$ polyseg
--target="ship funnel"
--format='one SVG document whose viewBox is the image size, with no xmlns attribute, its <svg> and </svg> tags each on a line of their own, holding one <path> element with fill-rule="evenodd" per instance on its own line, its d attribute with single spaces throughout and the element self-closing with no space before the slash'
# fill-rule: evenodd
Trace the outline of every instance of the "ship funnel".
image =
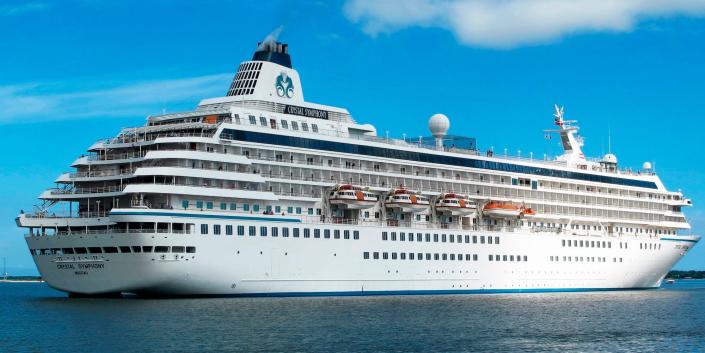
<svg viewBox="0 0 705 353">
<path fill-rule="evenodd" d="M 292 69 L 291 58 L 288 52 L 288 44 L 280 43 L 277 39 L 282 30 L 281 26 L 271 33 L 261 42 L 259 42 L 256 50 L 251 61 L 263 61 L 275 63 Z"/>
</svg>

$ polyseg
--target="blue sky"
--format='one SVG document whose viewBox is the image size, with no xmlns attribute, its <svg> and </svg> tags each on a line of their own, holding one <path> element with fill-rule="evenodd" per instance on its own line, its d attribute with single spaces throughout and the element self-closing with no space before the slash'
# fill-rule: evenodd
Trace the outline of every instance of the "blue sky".
<svg viewBox="0 0 705 353">
<path fill-rule="evenodd" d="M 698 235 L 705 230 L 705 164 L 703 134 L 705 111 L 705 1 L 697 0 L 596 2 L 544 0 L 270 1 L 140 1 L 67 0 L 63 1 L 0 1 L 0 129 L 3 133 L 0 175 L 0 257 L 6 257 L 12 273 L 34 273 L 34 267 L 14 218 L 20 209 L 30 210 L 40 194 L 79 155 L 97 139 L 114 135 L 122 127 L 141 125 L 147 115 L 192 109 L 201 98 L 224 95 L 238 62 L 250 58 L 257 42 L 278 26 L 285 27 L 280 39 L 289 43 L 294 66 L 299 71 L 307 101 L 346 107 L 358 121 L 374 123 L 381 134 L 416 136 L 427 135 L 428 116 L 440 112 L 450 116 L 452 133 L 477 137 L 480 147 L 539 156 L 560 152 L 555 140 L 544 140 L 542 129 L 551 128 L 553 103 L 565 105 L 567 118 L 579 119 L 587 155 L 598 156 L 607 151 L 608 130 L 612 137 L 612 148 L 623 166 L 639 167 L 644 161 L 653 161 L 669 190 L 682 189 L 696 204 L 685 211 Z M 699 244 L 676 268 L 705 270 L 705 246 Z"/>
</svg>

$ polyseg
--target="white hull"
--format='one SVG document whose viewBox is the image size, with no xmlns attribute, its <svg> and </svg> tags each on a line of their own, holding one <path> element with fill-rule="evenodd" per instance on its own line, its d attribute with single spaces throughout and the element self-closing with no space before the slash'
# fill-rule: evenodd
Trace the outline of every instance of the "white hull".
<svg viewBox="0 0 705 353">
<path fill-rule="evenodd" d="M 361 201 L 342 199 L 338 199 L 336 200 L 330 200 L 330 204 L 344 207 L 348 209 L 367 209 L 373 207 L 378 201 Z"/>
<path fill-rule="evenodd" d="M 410 213 L 415 213 L 423 211 L 428 209 L 429 208 L 429 204 L 422 204 L 400 203 L 387 203 L 384 205 L 388 208 L 395 209 L 399 209 L 403 212 Z"/>
<path fill-rule="evenodd" d="M 282 237 L 238 235 L 165 234 L 107 234 L 99 236 L 73 235 L 45 237 L 26 236 L 29 249 L 103 246 L 196 246 L 196 254 L 123 253 L 87 255 L 38 255 L 32 256 L 42 276 L 52 288 L 71 293 L 98 294 L 125 292 L 144 294 L 205 296 L 210 295 L 342 295 L 428 293 L 598 290 L 658 287 L 668 271 L 684 254 L 683 246 L 692 246 L 692 240 L 682 237 L 680 241 L 623 237 L 569 236 L 545 233 L 515 232 L 484 232 L 442 229 L 411 229 L 398 227 L 354 226 L 251 221 L 229 223 L 243 226 L 290 227 L 350 231 L 350 239 L 314 238 L 312 230 L 309 238 Z M 399 241 L 382 240 L 382 231 L 462 235 L 477 236 L 477 243 Z M 411 260 L 391 259 L 391 253 L 467 254 L 476 255 L 476 260 Z M 579 248 L 561 246 L 563 240 L 611 241 L 611 248 Z M 527 261 L 489 261 L 489 255 L 510 255 L 527 256 Z M 606 261 L 551 261 L 550 256 L 578 258 L 604 258 Z M 198 224 L 230 224 L 211 219 L 190 219 Z M 500 243 L 480 243 L 480 237 L 499 237 Z M 658 250 L 641 250 L 639 244 L 649 242 Z M 370 259 L 363 259 L 363 252 L 370 252 Z M 373 259 L 373 252 L 380 252 L 380 259 Z M 383 252 L 390 253 L 390 259 L 382 259 Z M 359 239 L 353 239 L 353 231 L 359 231 Z M 620 248 L 620 242 L 628 243 L 627 249 Z"/>
<path fill-rule="evenodd" d="M 449 207 L 438 207 L 435 209 L 439 212 L 453 215 L 454 216 L 469 216 L 473 217 L 477 216 L 476 209 L 471 208 Z"/>
<path fill-rule="evenodd" d="M 495 217 L 503 217 L 507 218 L 507 217 L 511 218 L 520 216 L 520 211 L 518 210 L 509 210 L 497 209 L 493 209 L 491 210 L 487 210 L 483 211 L 484 216 Z"/>
</svg>

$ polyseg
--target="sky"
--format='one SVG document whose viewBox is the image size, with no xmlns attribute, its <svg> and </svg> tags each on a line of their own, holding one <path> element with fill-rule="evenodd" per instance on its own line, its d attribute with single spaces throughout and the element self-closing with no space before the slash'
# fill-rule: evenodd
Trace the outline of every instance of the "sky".
<svg viewBox="0 0 705 353">
<path fill-rule="evenodd" d="M 553 104 L 564 105 L 567 119 L 578 119 L 587 155 L 598 157 L 608 152 L 608 136 L 621 165 L 637 169 L 646 161 L 652 162 L 669 190 L 682 190 L 695 204 L 685 211 L 696 235 L 705 231 L 705 165 L 703 132 L 705 125 L 705 0 L 628 0 L 614 1 L 570 0 L 464 0 L 202 1 L 0 0 L 0 128 L 2 132 L 0 178 L 0 257 L 7 258 L 8 272 L 16 275 L 37 273 L 20 231 L 13 222 L 20 209 L 28 211 L 39 202 L 36 197 L 97 139 L 113 136 L 123 127 L 142 125 L 149 115 L 193 109 L 202 98 L 224 96 L 239 62 L 250 59 L 258 41 L 281 25 L 281 40 L 289 43 L 294 67 L 299 71 L 306 101 L 347 108 L 358 122 L 375 124 L 379 133 L 396 137 L 428 135 L 427 119 L 434 113 L 445 113 L 451 120 L 450 133 L 475 137 L 480 148 L 515 154 L 541 156 L 561 153 L 555 140 L 545 140 L 543 129 L 551 129 Z M 705 245 L 698 244 L 675 268 L 705 270 Z"/>
</svg>

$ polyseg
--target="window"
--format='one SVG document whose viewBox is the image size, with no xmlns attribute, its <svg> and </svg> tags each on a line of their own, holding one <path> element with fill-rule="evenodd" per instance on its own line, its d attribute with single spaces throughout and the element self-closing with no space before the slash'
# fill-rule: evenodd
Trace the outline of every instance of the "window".
<svg viewBox="0 0 705 353">
<path fill-rule="evenodd" d="M 281 120 L 281 124 L 282 128 L 287 129 L 288 129 L 288 121 L 286 120 Z"/>
<path fill-rule="evenodd" d="M 489 261 L 493 261 L 493 255 L 489 254 L 491 255 L 488 255 L 488 257 Z"/>
<path fill-rule="evenodd" d="M 249 232 L 248 230 L 249 236 L 255 236 L 256 234 L 256 227 L 254 226 L 249 226 Z"/>
<path fill-rule="evenodd" d="M 388 258 L 388 254 L 387 252 L 383 252 L 383 254 L 382 258 L 385 260 L 389 259 Z"/>
<path fill-rule="evenodd" d="M 340 239 L 340 230 L 336 230 L 338 229 L 334 230 L 334 239 Z"/>
<path fill-rule="evenodd" d="M 233 235 L 233 229 L 232 225 L 226 225 L 225 228 L 226 235 Z"/>
<path fill-rule="evenodd" d="M 344 230 L 344 239 L 350 239 L 350 231 L 348 230 Z"/>
<path fill-rule="evenodd" d="M 287 213 L 292 214 L 293 212 L 293 207 L 289 206 L 288 208 L 287 206 Z"/>
<path fill-rule="evenodd" d="M 310 238 L 310 230 L 309 228 L 305 228 L 304 231 L 304 238 Z"/>
<path fill-rule="evenodd" d="M 267 126 L 267 119 L 265 117 L 261 116 L 260 117 L 260 125 L 263 126 Z"/>
<path fill-rule="evenodd" d="M 169 247 L 167 246 L 157 246 L 154 248 L 154 252 L 157 253 L 168 253 L 169 251 Z"/>
<path fill-rule="evenodd" d="M 213 225 L 213 234 L 216 235 L 220 235 L 221 231 L 221 226 L 219 225 Z"/>
<path fill-rule="evenodd" d="M 132 251 L 136 253 L 140 253 L 141 251 L 141 247 L 139 246 L 132 246 Z M 77 253 L 79 253 L 78 250 Z"/>
<path fill-rule="evenodd" d="M 382 240 L 384 241 L 388 240 L 388 233 L 386 232 L 382 232 Z"/>
<path fill-rule="evenodd" d="M 257 204 L 254 204 L 252 207 L 254 212 L 259 212 L 260 208 L 261 207 Z"/>
<path fill-rule="evenodd" d="M 152 246 L 142 246 L 142 252 L 147 253 L 151 253 L 153 248 Z"/>
<path fill-rule="evenodd" d="M 317 124 L 313 124 L 311 125 L 312 129 L 312 132 L 317 133 L 319 132 Z"/>
<path fill-rule="evenodd" d="M 298 123 L 294 121 L 292 121 L 291 124 L 292 130 L 298 130 Z"/>
<path fill-rule="evenodd" d="M 274 237 L 278 237 L 278 228 L 276 227 L 271 227 L 271 236 Z"/>
<path fill-rule="evenodd" d="M 314 213 L 314 209 L 312 208 L 308 208 L 308 215 L 313 215 Z"/>
<path fill-rule="evenodd" d="M 293 230 L 293 237 L 298 238 L 300 235 L 300 229 L 298 228 L 292 228 Z"/>
<path fill-rule="evenodd" d="M 247 212 L 248 210 L 249 212 L 249 204 L 243 204 L 243 211 Z"/>
<path fill-rule="evenodd" d="M 353 230 L 353 239 L 355 240 L 359 240 L 359 231 L 355 230 L 354 232 Z"/>
<path fill-rule="evenodd" d="M 373 254 L 373 258 L 375 259 L 379 259 L 379 254 L 378 252 L 374 252 Z"/>
<path fill-rule="evenodd" d="M 182 208 L 187 209 L 189 206 L 189 201 L 187 200 L 182 200 Z"/>
<path fill-rule="evenodd" d="M 302 122 L 301 124 L 302 130 L 308 132 L 308 124 L 306 122 Z"/>
<path fill-rule="evenodd" d="M 438 242 L 439 240 L 439 238 L 438 234 L 433 234 L 433 240 L 434 242 Z"/>
<path fill-rule="evenodd" d="M 236 203 L 230 203 L 230 210 L 236 210 L 237 206 L 236 208 Z"/>
<path fill-rule="evenodd" d="M 196 248 L 192 246 L 187 246 L 186 249 L 186 253 L 196 253 Z"/>
<path fill-rule="evenodd" d="M 201 209 L 203 209 L 203 201 L 196 201 L 196 208 Z"/>
<path fill-rule="evenodd" d="M 103 251 L 106 253 L 117 253 L 118 251 L 117 247 L 103 247 Z"/>
<path fill-rule="evenodd" d="M 302 212 L 302 208 L 300 207 L 296 207 L 296 214 L 301 214 Z"/>
<path fill-rule="evenodd" d="M 370 256 L 369 252 L 363 252 L 363 259 L 369 259 L 370 257 Z"/>
<path fill-rule="evenodd" d="M 472 238 L 472 243 L 475 244 L 477 243 L 477 236 L 473 235 Z"/>
<path fill-rule="evenodd" d="M 400 241 L 404 241 L 406 240 L 405 235 L 404 231 L 403 233 L 402 231 L 399 235 L 399 239 Z"/>
<path fill-rule="evenodd" d="M 285 237 L 289 237 L 289 228 L 285 227 L 283 228 L 282 229 L 282 236 Z"/>
<path fill-rule="evenodd" d="M 397 254 L 396 252 L 392 252 L 391 254 L 391 258 L 394 260 L 398 259 L 397 258 Z"/>
<path fill-rule="evenodd" d="M 279 214 L 280 212 L 281 214 L 281 206 L 275 206 L 275 213 Z"/>
<path fill-rule="evenodd" d="M 206 204 L 206 208 L 209 209 L 213 209 L 213 202 L 207 202 Z"/>
<path fill-rule="evenodd" d="M 249 115 L 249 121 L 251 125 L 256 125 L 256 117 L 252 115 Z"/>
<path fill-rule="evenodd" d="M 267 236 L 267 227 L 263 226 L 261 226 L 260 229 L 260 236 Z"/>
<path fill-rule="evenodd" d="M 391 239 L 392 241 L 396 241 L 397 240 L 396 237 L 396 232 L 391 232 Z"/>
<path fill-rule="evenodd" d="M 206 224 L 201 224 L 201 234 L 208 234 L 208 225 Z"/>
<path fill-rule="evenodd" d="M 500 244 L 499 237 L 497 236 L 495 236 L 495 244 Z"/>
<path fill-rule="evenodd" d="M 223 202 L 221 203 L 220 204 L 220 209 L 222 210 L 226 210 L 227 208 L 227 204 Z"/>
<path fill-rule="evenodd" d="M 237 226 L 237 235 L 240 236 L 244 236 L 244 229 L 245 227 L 241 225 Z"/>
<path fill-rule="evenodd" d="M 314 238 L 320 238 L 320 229 L 314 229 Z"/>
<path fill-rule="evenodd" d="M 183 246 L 172 246 L 171 248 L 171 252 L 174 253 L 184 253 L 185 251 L 185 247 Z"/>
</svg>

